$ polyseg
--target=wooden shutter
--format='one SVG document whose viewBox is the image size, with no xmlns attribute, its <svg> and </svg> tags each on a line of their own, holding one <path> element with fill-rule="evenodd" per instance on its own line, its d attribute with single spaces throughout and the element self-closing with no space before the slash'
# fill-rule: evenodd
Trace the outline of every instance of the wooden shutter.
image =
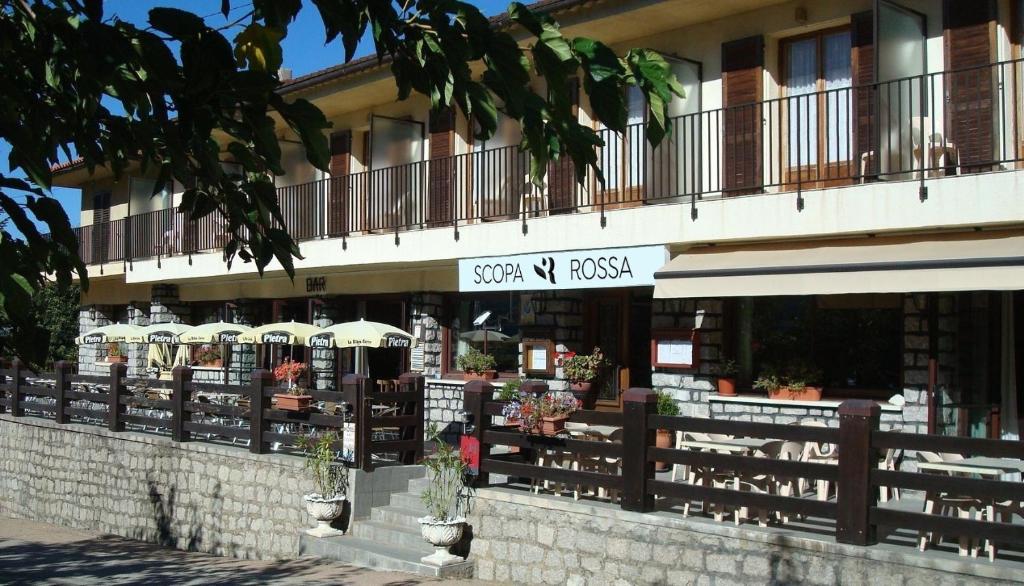
<svg viewBox="0 0 1024 586">
<path fill-rule="evenodd" d="M 351 157 L 352 135 L 351 129 L 331 133 L 330 142 L 331 155 L 329 169 L 331 177 L 328 192 L 328 233 L 332 236 L 346 234 L 350 176 L 351 170 Z"/>
<path fill-rule="evenodd" d="M 861 154 L 870 154 L 876 151 L 876 125 L 877 87 L 873 85 L 875 81 L 874 58 L 874 33 L 873 10 L 851 15 L 851 65 L 853 92 L 854 131 L 853 142 L 855 146 L 855 162 L 859 163 Z M 877 157 L 868 157 L 866 175 L 871 178 L 877 175 Z"/>
<path fill-rule="evenodd" d="M 455 121 L 454 110 L 450 107 L 437 111 L 431 111 L 429 125 L 428 202 L 428 225 L 433 226 L 450 225 L 453 218 L 452 204 L 454 195 L 456 163 L 454 156 L 454 139 Z"/>
<path fill-rule="evenodd" d="M 943 8 L 944 39 L 946 78 L 948 139 L 958 147 L 962 172 L 976 172 L 990 169 L 994 156 L 996 133 L 994 127 L 995 101 L 995 77 L 990 66 L 996 59 L 996 0 L 981 0 L 966 2 L 959 0 L 945 0 Z"/>
<path fill-rule="evenodd" d="M 764 38 L 759 35 L 724 43 L 722 47 L 723 111 L 724 137 L 722 158 L 724 162 L 723 188 L 727 196 L 762 192 L 763 157 L 762 106 L 761 108 L 764 58 Z"/>
<path fill-rule="evenodd" d="M 577 185 L 573 161 L 569 156 L 562 156 L 558 160 L 550 162 L 548 166 L 547 179 L 551 214 L 570 213 L 575 209 L 575 195 Z M 579 104 L 579 81 L 576 77 L 568 81 L 573 116 L 578 116 Z"/>
<path fill-rule="evenodd" d="M 110 217 L 111 195 L 110 191 L 105 191 L 94 194 L 93 201 L 92 242 L 92 263 L 97 264 L 106 262 L 109 256 L 111 234 Z"/>
</svg>

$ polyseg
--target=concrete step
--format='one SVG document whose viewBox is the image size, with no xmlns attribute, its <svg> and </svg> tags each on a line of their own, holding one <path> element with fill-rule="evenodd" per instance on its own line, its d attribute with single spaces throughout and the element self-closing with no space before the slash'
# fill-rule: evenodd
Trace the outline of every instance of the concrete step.
<svg viewBox="0 0 1024 586">
<path fill-rule="evenodd" d="M 422 563 L 421 558 L 431 552 L 430 547 L 426 553 L 420 549 L 414 550 L 376 542 L 351 535 L 323 538 L 315 538 L 304 533 L 300 535 L 299 554 L 335 560 L 346 564 L 373 569 L 405 572 L 423 576 L 444 578 L 465 577 L 472 577 L 475 563 L 467 561 L 443 567 L 438 567 Z"/>
<path fill-rule="evenodd" d="M 426 513 L 426 509 L 422 501 L 420 493 L 405 492 L 392 494 L 390 498 L 390 505 L 400 507 L 411 510 L 422 511 L 421 516 Z"/>
<path fill-rule="evenodd" d="M 419 524 L 418 519 L 424 516 L 425 512 L 420 508 L 419 510 L 398 506 L 391 505 L 380 507 L 374 507 L 371 513 L 371 520 L 380 521 L 412 529 L 419 529 Z"/>
<path fill-rule="evenodd" d="M 351 532 L 352 536 L 382 544 L 392 545 L 412 550 L 422 551 L 424 556 L 434 552 L 433 548 L 422 538 L 419 527 L 413 528 L 397 525 L 383 521 L 367 520 L 361 520 L 354 523 Z"/>
<path fill-rule="evenodd" d="M 430 479 L 424 476 L 419 478 L 411 479 L 408 485 L 408 492 L 419 495 L 429 486 Z"/>
</svg>

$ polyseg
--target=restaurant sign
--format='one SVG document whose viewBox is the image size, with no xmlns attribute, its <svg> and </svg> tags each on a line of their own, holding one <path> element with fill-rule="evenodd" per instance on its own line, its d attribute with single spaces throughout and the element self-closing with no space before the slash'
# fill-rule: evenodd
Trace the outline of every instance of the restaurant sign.
<svg viewBox="0 0 1024 586">
<path fill-rule="evenodd" d="M 669 255 L 665 246 L 641 246 L 634 247 L 565 251 L 463 259 L 459 260 L 459 290 L 463 292 L 489 291 L 579 289 L 640 286 L 653 286 L 655 272 L 668 261 Z"/>
<path fill-rule="evenodd" d="M 177 336 L 173 332 L 162 331 L 158 332 L 153 332 L 149 334 L 148 339 L 149 343 L 164 343 L 168 344 L 175 343 Z"/>
</svg>

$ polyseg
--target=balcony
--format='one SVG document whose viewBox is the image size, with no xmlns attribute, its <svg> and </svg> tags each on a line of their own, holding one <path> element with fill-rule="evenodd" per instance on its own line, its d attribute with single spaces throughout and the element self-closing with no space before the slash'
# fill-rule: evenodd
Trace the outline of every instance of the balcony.
<svg viewBox="0 0 1024 586">
<path fill-rule="evenodd" d="M 924 180 L 1021 168 L 1024 145 L 1024 119 L 1021 107 L 1024 61 L 1018 60 L 861 86 L 840 88 L 674 117 L 674 134 L 655 149 L 647 145 L 643 123 L 631 125 L 621 134 L 601 130 L 605 145 L 598 154 L 605 181 L 602 185 L 592 173 L 581 186 L 574 182 L 571 164 L 552 162 L 543 187 L 528 181 L 528 158 L 513 146 L 341 176 L 277 189 L 285 227 L 297 241 L 444 228 L 457 232 L 461 226 L 508 220 L 523 221 L 553 215 L 597 212 L 658 204 L 688 204 L 691 217 L 698 222 L 698 202 L 703 200 L 796 193 L 799 208 L 803 192 L 842 186 L 918 180 L 921 199 L 928 197 Z M 213 214 L 193 222 L 176 210 L 166 209 L 78 229 L 81 255 L 90 265 L 213 251 L 223 247 L 228 238 L 221 218 Z"/>
</svg>

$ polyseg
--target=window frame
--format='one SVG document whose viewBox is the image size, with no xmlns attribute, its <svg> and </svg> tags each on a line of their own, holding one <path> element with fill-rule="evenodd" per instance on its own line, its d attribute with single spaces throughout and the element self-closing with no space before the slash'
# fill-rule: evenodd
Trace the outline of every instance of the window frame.
<svg viewBox="0 0 1024 586">
<path fill-rule="evenodd" d="M 442 347 L 441 358 L 441 377 L 462 377 L 466 372 L 457 369 L 451 346 L 452 339 L 451 326 L 451 321 L 455 316 L 457 309 L 457 304 L 466 298 L 481 297 L 496 297 L 507 294 L 507 292 L 495 293 L 483 293 L 451 293 L 444 295 L 442 311 L 441 336 Z M 517 364 L 517 369 L 513 371 L 503 370 L 497 370 L 498 380 L 520 378 L 520 370 Z M 522 335 L 522 324 L 519 323 L 521 339 L 520 344 L 526 339 Z M 513 295 L 520 294 L 513 291 Z"/>
</svg>

